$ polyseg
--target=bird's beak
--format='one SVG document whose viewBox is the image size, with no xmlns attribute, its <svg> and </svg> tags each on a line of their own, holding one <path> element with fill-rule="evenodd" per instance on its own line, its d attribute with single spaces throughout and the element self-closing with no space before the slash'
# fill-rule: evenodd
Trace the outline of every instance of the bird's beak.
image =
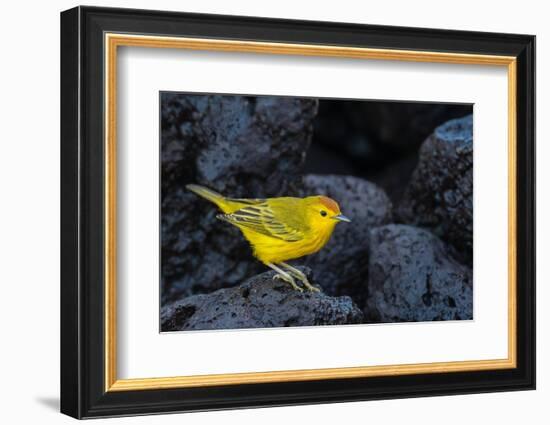
<svg viewBox="0 0 550 425">
<path fill-rule="evenodd" d="M 347 217 L 342 214 L 338 214 L 340 215 L 333 216 L 332 218 L 338 221 L 349 222 L 351 222 L 351 220 Z"/>
</svg>

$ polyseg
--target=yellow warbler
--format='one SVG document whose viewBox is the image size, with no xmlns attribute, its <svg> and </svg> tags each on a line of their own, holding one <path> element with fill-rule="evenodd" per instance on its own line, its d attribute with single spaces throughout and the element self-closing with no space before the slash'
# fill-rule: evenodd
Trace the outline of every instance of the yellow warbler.
<svg viewBox="0 0 550 425">
<path fill-rule="evenodd" d="M 306 288 L 312 291 L 319 291 L 311 285 L 304 273 L 284 262 L 317 252 L 328 242 L 336 224 L 340 221 L 351 222 L 348 218 L 341 214 L 339 206 L 334 200 L 325 196 L 312 196 L 303 198 L 285 197 L 262 199 L 238 199 L 228 198 L 207 188 L 193 184 L 188 184 L 187 189 L 217 205 L 224 214 L 218 214 L 217 218 L 237 226 L 252 246 L 254 255 L 260 261 L 277 272 L 274 277 L 290 283 L 294 289 L 302 291 L 294 279 L 300 280 Z"/>
</svg>

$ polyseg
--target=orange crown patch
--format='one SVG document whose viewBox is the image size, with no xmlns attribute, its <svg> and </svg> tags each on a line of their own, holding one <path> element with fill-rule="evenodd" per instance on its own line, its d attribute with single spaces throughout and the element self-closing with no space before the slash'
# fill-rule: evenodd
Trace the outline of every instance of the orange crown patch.
<svg viewBox="0 0 550 425">
<path fill-rule="evenodd" d="M 330 198 L 325 196 L 320 196 L 320 202 L 330 210 L 334 213 L 340 213 L 340 209 L 338 204 L 337 203 L 337 202 Z"/>
</svg>

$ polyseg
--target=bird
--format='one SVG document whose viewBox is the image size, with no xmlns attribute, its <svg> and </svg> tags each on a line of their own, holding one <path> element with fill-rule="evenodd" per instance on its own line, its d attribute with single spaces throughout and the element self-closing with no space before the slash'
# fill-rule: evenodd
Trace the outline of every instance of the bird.
<svg viewBox="0 0 550 425">
<path fill-rule="evenodd" d="M 309 196 L 304 198 L 292 197 L 281 197 L 260 199 L 228 198 L 206 187 L 195 184 L 189 184 L 185 187 L 190 191 L 216 205 L 222 213 L 215 216 L 218 219 L 236 226 L 242 233 L 252 247 L 254 256 L 261 262 L 276 272 L 273 278 L 287 282 L 296 290 L 302 292 L 303 288 L 297 285 L 296 280 L 300 281 L 305 288 L 310 291 L 319 292 L 319 289 L 312 285 L 303 272 L 286 262 L 317 252 L 327 244 L 338 222 L 351 222 L 351 220 L 342 214 L 336 201 L 324 195 Z"/>
</svg>

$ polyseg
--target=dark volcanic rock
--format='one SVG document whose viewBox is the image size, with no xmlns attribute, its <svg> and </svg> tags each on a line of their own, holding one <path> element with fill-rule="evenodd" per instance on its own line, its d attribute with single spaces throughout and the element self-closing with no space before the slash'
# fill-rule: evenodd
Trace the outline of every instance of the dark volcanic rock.
<svg viewBox="0 0 550 425">
<path fill-rule="evenodd" d="M 325 325 L 336 325 L 361 323 L 363 317 L 362 313 L 349 297 L 330 297 L 320 292 L 297 292 L 287 283 L 273 279 L 274 272 L 267 272 L 256 276 L 236 287 L 222 289 L 209 294 L 194 295 L 168 305 L 161 310 L 161 331 L 174 331 L 197 330 L 254 328 Z M 306 274 L 310 275 L 310 269 L 301 268 Z"/>
<path fill-rule="evenodd" d="M 472 266 L 473 246 L 473 130 L 472 115 L 460 119 L 452 120 L 437 128 L 421 147 L 419 161 L 401 202 L 396 210 L 396 215 L 400 221 L 407 223 L 429 228 L 437 235 L 452 245 L 456 250 L 459 260 Z"/>
<path fill-rule="evenodd" d="M 373 229 L 371 236 L 369 271 L 369 293 L 365 310 L 366 321 L 375 322 L 425 321 L 440 320 L 461 320 L 473 318 L 472 270 L 454 260 L 447 254 L 444 243 L 427 230 L 404 225 L 389 225 Z"/>
<path fill-rule="evenodd" d="M 393 206 L 399 204 L 405 190 L 418 163 L 418 151 L 411 154 L 393 161 L 381 170 L 369 176 L 368 180 L 380 186 L 386 193 L 392 202 Z"/>
<path fill-rule="evenodd" d="M 210 292 L 225 286 L 231 286 L 260 271 L 262 266 L 252 258 L 249 246 L 237 229 L 215 219 L 216 207 L 184 189 L 187 183 L 198 183 L 233 197 L 265 197 L 296 194 L 299 189 L 301 170 L 312 133 L 312 122 L 317 110 L 317 100 L 273 97 L 213 96 L 162 93 L 161 102 L 162 183 L 161 188 L 162 301 L 167 302 L 193 293 Z"/>
<path fill-rule="evenodd" d="M 304 179 L 304 196 L 313 195 L 326 195 L 336 200 L 339 204 L 343 214 L 351 219 L 352 223 L 338 223 L 329 243 L 317 253 L 305 258 L 302 263 L 314 270 L 317 281 L 329 295 L 349 295 L 360 305 L 364 304 L 366 296 L 366 282 L 368 270 L 369 229 L 391 222 L 392 206 L 384 191 L 375 185 L 365 180 L 349 176 L 325 175 L 307 175 Z"/>
</svg>

